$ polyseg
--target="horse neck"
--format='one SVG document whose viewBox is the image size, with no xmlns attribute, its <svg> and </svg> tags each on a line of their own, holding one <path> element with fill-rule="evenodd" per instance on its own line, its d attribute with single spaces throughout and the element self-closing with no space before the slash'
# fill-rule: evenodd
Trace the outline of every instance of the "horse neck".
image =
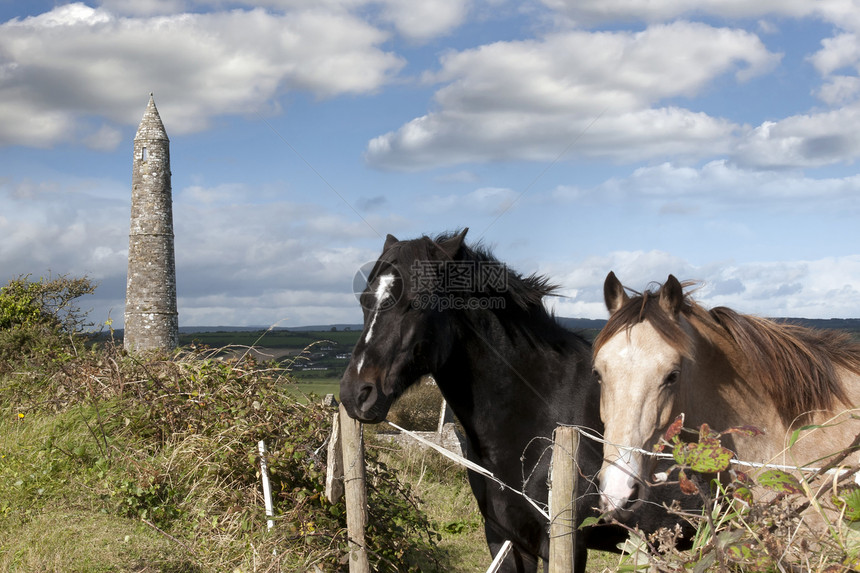
<svg viewBox="0 0 860 573">
<path fill-rule="evenodd" d="M 790 421 L 781 415 L 773 399 L 758 382 L 755 370 L 726 333 L 705 324 L 698 323 L 693 319 L 691 331 L 695 342 L 696 354 L 691 366 L 693 386 L 680 401 L 687 414 L 686 427 L 696 428 L 703 422 L 707 422 L 714 430 L 722 431 L 733 426 L 751 425 L 765 431 L 763 436 L 747 437 L 737 433 L 723 438 L 723 443 L 745 461 L 774 463 L 791 466 L 820 465 L 822 459 L 847 447 L 860 431 L 860 421 L 851 417 L 859 412 L 849 410 L 860 402 L 860 374 L 841 367 L 836 367 L 846 389 L 848 404 L 837 404 L 832 411 L 817 411 Z M 822 427 L 796 434 L 796 430 L 805 425 Z"/>
<path fill-rule="evenodd" d="M 575 381 L 586 375 L 590 366 L 590 350 L 587 343 L 560 326 L 550 317 L 539 324 L 513 324 L 488 311 L 482 311 L 459 321 L 456 328 L 457 336 L 451 356 L 434 375 L 445 398 L 473 440 L 495 440 L 497 435 L 510 435 L 517 425 L 529 425 L 528 439 L 536 435 L 542 435 L 559 423 L 571 423 L 568 403 L 580 391 Z M 597 404 L 596 390 L 593 397 L 577 397 Z"/>
<path fill-rule="evenodd" d="M 821 466 L 825 457 L 845 449 L 860 433 L 860 422 L 857 418 L 860 412 L 855 406 L 860 404 L 860 374 L 840 366 L 837 370 L 846 392 L 847 403 L 838 402 L 832 411 L 819 411 L 811 413 L 808 419 L 795 423 L 783 436 L 782 447 L 787 448 L 790 442 L 795 442 L 790 451 L 781 452 L 776 462 L 787 465 L 810 465 Z M 858 463 L 859 456 L 855 453 L 846 459 L 846 463 Z M 794 432 L 802 425 L 812 429 L 805 431 Z"/>
<path fill-rule="evenodd" d="M 685 425 L 696 430 L 703 423 L 707 423 L 713 430 L 723 431 L 731 427 L 754 426 L 765 431 L 767 435 L 750 438 L 732 434 L 723 442 L 740 456 L 751 461 L 766 461 L 778 451 L 777 444 L 781 449 L 782 437 L 787 429 L 775 405 L 763 388 L 756 384 L 753 369 L 728 336 L 693 320 L 690 331 L 694 341 L 695 355 L 690 361 L 690 379 L 692 384 L 682 392 L 681 409 L 686 414 Z"/>
</svg>

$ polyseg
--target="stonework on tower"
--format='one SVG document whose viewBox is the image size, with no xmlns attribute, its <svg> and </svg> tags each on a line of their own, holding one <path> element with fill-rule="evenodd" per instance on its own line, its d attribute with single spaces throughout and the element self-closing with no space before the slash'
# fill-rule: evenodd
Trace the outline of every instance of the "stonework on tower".
<svg viewBox="0 0 860 573">
<path fill-rule="evenodd" d="M 134 139 L 131 215 L 129 241 L 127 288 L 124 321 L 124 349 L 137 352 L 157 349 L 172 350 L 178 346 L 178 316 L 176 298 L 176 285 L 169 140 L 151 94 L 149 102 Z"/>
</svg>

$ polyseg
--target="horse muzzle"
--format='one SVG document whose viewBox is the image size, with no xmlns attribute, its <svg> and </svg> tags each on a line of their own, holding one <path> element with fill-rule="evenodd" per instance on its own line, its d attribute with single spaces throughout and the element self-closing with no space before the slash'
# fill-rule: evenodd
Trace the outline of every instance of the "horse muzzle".
<svg viewBox="0 0 860 573">
<path fill-rule="evenodd" d="M 386 418 L 393 398 L 381 392 L 377 383 L 359 379 L 351 379 L 348 372 L 341 381 L 340 399 L 349 416 L 364 423 L 380 423 Z"/>
<path fill-rule="evenodd" d="M 625 461 L 617 460 L 611 465 L 605 466 L 601 474 L 600 485 L 600 496 L 599 509 L 602 514 L 621 519 L 629 515 L 641 502 L 639 495 L 640 486 L 637 474 L 635 461 L 629 459 Z"/>
</svg>

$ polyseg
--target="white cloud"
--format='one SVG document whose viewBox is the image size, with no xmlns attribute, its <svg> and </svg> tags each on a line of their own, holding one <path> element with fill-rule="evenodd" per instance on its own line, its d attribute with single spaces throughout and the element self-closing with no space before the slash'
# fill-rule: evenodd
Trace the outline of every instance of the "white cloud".
<svg viewBox="0 0 860 573">
<path fill-rule="evenodd" d="M 552 301 L 557 315 L 588 318 L 607 318 L 607 312 L 603 300 L 602 285 L 608 270 L 613 270 L 624 285 L 640 292 L 664 282 L 670 273 L 680 280 L 698 281 L 693 297 L 705 307 L 726 306 L 741 312 L 770 317 L 822 318 L 855 316 L 860 289 L 860 256 L 826 257 L 821 259 L 737 264 L 715 260 L 699 266 L 662 251 L 622 251 L 571 263 L 566 272 L 556 266 L 552 278 L 566 287 L 561 293 L 567 297 Z"/>
<path fill-rule="evenodd" d="M 0 212 L 16 214 L 14 219 L 0 219 L 0 258 L 3 262 L 1 282 L 17 276 L 31 274 L 34 279 L 51 274 L 55 275 L 87 276 L 99 285 L 98 298 L 114 298 L 118 289 L 124 289 L 127 254 L 129 205 L 128 200 L 116 200 L 116 182 L 69 177 L 61 183 L 22 181 L 0 182 Z M 107 310 L 113 303 L 100 304 L 100 314 L 106 318 Z M 90 300 L 81 302 L 84 306 L 90 304 Z M 122 278 L 117 278 L 117 272 L 122 272 Z"/>
<path fill-rule="evenodd" d="M 860 58 L 860 43 L 856 34 L 852 33 L 845 33 L 829 38 L 822 39 L 822 49 L 812 55 L 809 59 L 819 73 L 825 76 L 843 68 L 855 66 Z"/>
<path fill-rule="evenodd" d="M 79 3 L 63 6 L 41 15 L 0 24 L 0 51 L 4 54 L 0 78 L 0 144 L 51 145 L 80 138 L 97 139 L 106 127 L 89 128 L 84 117 L 101 116 L 117 125 L 135 125 L 139 120 L 141 102 L 151 90 L 157 93 L 161 115 L 170 119 L 171 132 L 176 134 L 203 129 L 215 115 L 254 112 L 274 105 L 284 92 L 302 90 L 322 97 L 373 92 L 386 82 L 404 65 L 399 57 L 378 47 L 388 39 L 386 33 L 345 12 L 309 9 L 278 15 L 260 9 L 204 14 L 189 13 L 141 18 L 121 17 Z"/>
<path fill-rule="evenodd" d="M 467 13 L 469 3 L 462 0 L 424 0 L 420 2 L 415 2 L 411 0 L 388 0 L 381 2 L 383 18 L 392 22 L 399 33 L 409 40 L 418 41 L 424 41 L 444 35 L 463 23 Z"/>
<path fill-rule="evenodd" d="M 736 206 L 740 203 L 756 203 L 773 205 L 782 201 L 790 201 L 799 212 L 809 212 L 810 207 L 824 200 L 834 201 L 853 202 L 860 191 L 860 176 L 851 176 L 843 178 L 819 178 L 805 177 L 797 172 L 754 170 L 743 169 L 725 160 L 713 160 L 699 168 L 668 163 L 635 169 L 629 178 L 612 180 L 604 185 L 617 193 L 622 192 L 629 198 L 640 196 L 666 199 L 695 197 L 708 199 L 712 204 L 721 202 L 728 206 Z M 602 192 L 605 187 L 599 187 L 597 191 Z"/>
<path fill-rule="evenodd" d="M 461 0 L 426 0 L 419 2 L 408 0 L 234 0 L 229 6 L 252 8 L 264 8 L 275 13 L 287 13 L 310 9 L 323 10 L 330 13 L 361 14 L 370 20 L 376 18 L 382 23 L 391 25 L 398 34 L 413 42 L 422 42 L 447 34 L 463 23 L 472 2 Z M 197 11 L 223 10 L 226 3 L 222 0 L 103 0 L 101 5 L 117 14 L 136 16 L 148 16 L 174 14 Z"/>
<path fill-rule="evenodd" d="M 860 95 L 860 77 L 854 76 L 831 76 L 823 86 L 817 92 L 818 97 L 827 104 L 835 107 L 851 103 L 858 99 Z"/>
<path fill-rule="evenodd" d="M 830 111 L 791 116 L 777 121 L 766 121 L 744 135 L 733 154 L 734 160 L 744 166 L 768 169 L 816 167 L 842 162 L 851 162 L 860 156 L 860 101 L 850 105 Z"/>
<path fill-rule="evenodd" d="M 98 130 L 85 136 L 82 141 L 90 149 L 98 151 L 110 151 L 116 149 L 122 141 L 122 133 L 120 130 L 108 125 L 102 125 Z"/>
<path fill-rule="evenodd" d="M 698 154 L 724 151 L 736 127 L 732 123 L 675 106 L 660 107 L 665 99 L 698 94 L 717 77 L 732 72 L 740 82 L 770 69 L 780 57 L 769 52 L 756 36 L 742 30 L 715 28 L 700 24 L 682 22 L 653 26 L 641 32 L 567 32 L 551 34 L 541 40 L 499 42 L 443 56 L 441 70 L 424 80 L 446 84 L 435 95 L 438 109 L 370 141 L 365 155 L 370 165 L 405 170 L 463 162 L 514 159 L 551 161 L 567 150 L 587 156 L 638 160 L 668 154 Z"/>
<path fill-rule="evenodd" d="M 846 3 L 842 0 L 813 2 L 805 0 L 762 0 L 755 2 L 744 0 L 666 0 L 659 2 L 647 0 L 542 0 L 543 4 L 565 15 L 578 24 L 585 25 L 617 20 L 654 22 L 670 20 L 694 14 L 708 14 L 726 18 L 756 18 L 764 16 L 800 17 L 818 12 L 833 12 L 840 13 Z"/>
<path fill-rule="evenodd" d="M 174 195 L 174 219 L 180 324 L 268 324 L 287 317 L 293 327 L 329 317 L 335 322 L 361 322 L 360 309 L 350 289 L 354 273 L 363 264 L 377 257 L 382 241 L 360 221 L 326 212 L 323 207 L 270 198 L 268 191 L 237 184 L 224 184 L 211 189 L 200 186 L 178 190 Z M 0 214 L 15 213 L 15 218 L 0 216 L 0 258 L 3 262 L 1 283 L 22 274 L 88 276 L 99 285 L 95 294 L 80 301 L 84 309 L 93 308 L 89 319 L 102 324 L 110 314 L 117 329 L 123 324 L 130 204 L 130 193 L 127 182 L 71 178 L 61 181 L 0 180 Z M 385 219 L 374 220 L 381 229 L 388 226 Z"/>
<path fill-rule="evenodd" d="M 731 156 L 741 165 L 763 169 L 806 168 L 853 162 L 860 156 L 860 57 L 859 16 L 848 17 L 841 2 L 835 1 L 821 4 L 820 15 L 830 20 L 837 26 L 849 30 L 821 40 L 821 49 L 806 58 L 821 76 L 823 82 L 812 91 L 830 108 L 812 110 L 780 119 L 766 121 L 747 131 L 739 138 L 737 147 Z"/>
</svg>

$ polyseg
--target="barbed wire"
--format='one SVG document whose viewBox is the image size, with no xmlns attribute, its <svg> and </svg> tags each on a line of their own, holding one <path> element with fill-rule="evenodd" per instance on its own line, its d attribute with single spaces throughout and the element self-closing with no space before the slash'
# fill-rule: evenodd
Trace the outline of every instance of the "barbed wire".
<svg viewBox="0 0 860 573">
<path fill-rule="evenodd" d="M 562 426 L 575 428 L 580 434 L 596 442 L 606 445 L 611 445 L 619 450 L 635 452 L 647 456 L 662 459 L 674 459 L 674 455 L 665 453 L 649 451 L 638 447 L 621 445 L 612 443 L 592 433 L 581 426 L 559 424 Z M 776 469 L 784 471 L 795 471 L 813 473 L 821 472 L 821 468 L 806 466 L 796 466 L 768 463 L 743 461 L 736 458 L 732 458 L 729 464 L 762 469 Z M 843 472 L 851 470 L 840 470 Z"/>
<path fill-rule="evenodd" d="M 526 493 L 511 486 L 495 476 L 493 473 L 468 459 L 447 449 L 442 446 L 424 438 L 387 420 L 388 424 L 417 441 L 432 448 L 444 456 L 500 485 L 504 489 L 508 489 L 520 495 L 542 515 L 549 521 L 551 516 L 545 506 L 529 497 Z"/>
<path fill-rule="evenodd" d="M 396 424 L 389 421 L 387 423 L 402 433 L 424 445 L 430 447 L 456 463 L 477 473 L 498 484 L 503 489 L 507 489 L 521 496 L 543 516 L 549 521 L 551 518 L 546 505 L 531 498 L 524 491 L 510 485 L 498 478 L 490 471 L 476 463 L 442 446 Z M 623 451 L 629 451 L 660 459 L 674 459 L 673 454 L 649 451 L 638 447 L 615 444 L 593 433 L 593 431 L 582 426 L 559 424 L 559 426 L 573 428 L 582 436 L 597 443 L 605 445 L 611 445 Z M 802 466 L 802 467 L 768 463 L 750 462 L 731 458 L 730 464 L 756 468 L 777 469 L 784 471 L 796 471 L 814 473 L 820 472 L 821 468 Z M 852 470 L 843 469 L 839 471 L 840 475 Z M 534 439 L 542 439 L 551 440 L 551 438 L 540 437 Z M 533 470 L 526 479 L 530 479 L 533 474 Z M 830 470 L 826 473 L 834 472 L 838 470 Z M 545 454 L 541 454 L 540 459 Z"/>
</svg>

